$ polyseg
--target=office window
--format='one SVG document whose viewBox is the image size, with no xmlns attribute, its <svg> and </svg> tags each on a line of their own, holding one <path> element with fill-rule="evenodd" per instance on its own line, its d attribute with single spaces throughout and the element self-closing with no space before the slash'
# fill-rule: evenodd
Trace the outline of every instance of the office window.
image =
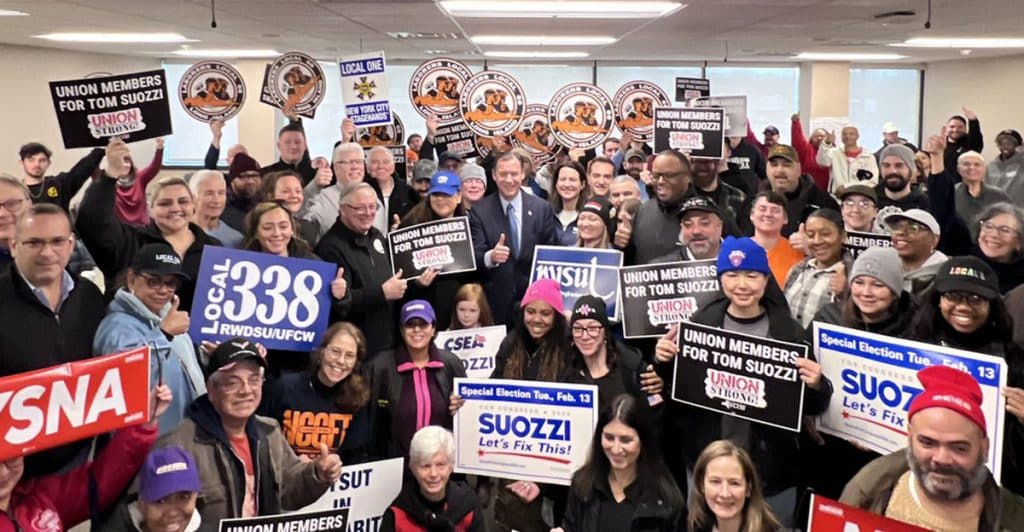
<svg viewBox="0 0 1024 532">
<path fill-rule="evenodd" d="M 795 67 L 709 67 L 707 70 L 712 96 L 747 95 L 748 120 L 759 139 L 765 127 L 773 125 L 779 129 L 781 143 L 790 143 L 790 131 L 791 115 L 799 111 L 799 69 Z"/>
<path fill-rule="evenodd" d="M 599 66 L 597 70 L 597 84 L 607 92 L 610 97 L 614 97 L 615 92 L 624 84 L 631 81 L 638 80 L 653 82 L 665 91 L 673 105 L 683 105 L 674 101 L 675 97 L 675 77 L 701 78 L 701 67 L 637 67 L 615 66 Z"/>
<path fill-rule="evenodd" d="M 887 122 L 893 122 L 897 126 L 900 136 L 919 146 L 920 72 L 915 69 L 859 69 L 855 68 L 850 70 L 849 84 L 850 104 L 850 121 L 859 127 L 861 145 L 872 152 L 878 150 L 882 144 L 882 127 Z"/>
<path fill-rule="evenodd" d="M 165 138 L 164 165 L 201 168 L 212 136 L 208 125 L 193 118 L 184 111 L 177 95 L 177 89 L 182 77 L 191 64 L 183 63 L 164 63 L 163 67 L 166 73 L 170 103 L 169 102 L 173 133 Z M 219 165 L 226 166 L 226 158 L 227 149 L 238 142 L 238 120 L 232 119 L 225 124 L 222 135 Z M 251 94 L 247 96 L 245 105 L 261 105 L 258 100 L 258 87 L 247 86 Z"/>
</svg>

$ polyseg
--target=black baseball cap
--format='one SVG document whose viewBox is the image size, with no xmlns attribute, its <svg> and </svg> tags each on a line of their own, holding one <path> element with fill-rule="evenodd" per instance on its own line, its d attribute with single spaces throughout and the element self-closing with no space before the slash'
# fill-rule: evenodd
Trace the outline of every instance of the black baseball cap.
<svg viewBox="0 0 1024 532">
<path fill-rule="evenodd" d="M 210 355 L 207 367 L 207 372 L 210 376 L 218 371 L 226 371 L 232 369 L 239 361 L 252 360 L 262 367 L 267 369 L 267 362 L 260 353 L 256 343 L 240 337 L 236 337 L 225 341 L 219 344 Z"/>
<path fill-rule="evenodd" d="M 690 212 L 699 211 L 710 213 L 715 215 L 721 219 L 722 215 L 720 210 L 714 202 L 708 198 L 701 196 L 693 196 L 684 200 L 676 212 L 676 216 L 680 219 Z"/>
<path fill-rule="evenodd" d="M 777 127 L 773 126 L 770 125 L 765 128 L 763 132 L 764 134 L 779 135 L 780 133 Z"/>
<path fill-rule="evenodd" d="M 960 256 L 949 259 L 939 267 L 934 280 L 935 288 L 940 294 L 952 292 L 965 292 L 977 295 L 989 300 L 999 298 L 999 290 L 998 277 L 992 268 L 979 258 L 971 256 Z"/>
<path fill-rule="evenodd" d="M 438 159 L 438 165 L 442 164 L 448 160 L 455 160 L 461 163 L 465 162 L 462 156 L 456 152 L 448 150 L 441 153 Z"/>
<path fill-rule="evenodd" d="M 152 243 L 139 248 L 134 255 L 129 266 L 135 273 L 145 273 L 158 276 L 173 275 L 185 280 L 190 280 L 189 276 L 182 271 L 182 262 L 180 258 L 171 246 L 165 243 Z"/>
</svg>

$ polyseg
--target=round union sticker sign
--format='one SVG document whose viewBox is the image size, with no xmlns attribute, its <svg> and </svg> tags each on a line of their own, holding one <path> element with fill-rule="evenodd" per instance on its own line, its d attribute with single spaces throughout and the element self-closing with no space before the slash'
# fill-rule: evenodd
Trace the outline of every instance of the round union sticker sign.
<svg viewBox="0 0 1024 532">
<path fill-rule="evenodd" d="M 241 74 L 231 65 L 218 61 L 204 61 L 193 65 L 184 73 L 179 84 L 179 99 L 183 108 L 190 116 L 202 122 L 210 122 L 216 120 L 226 121 L 238 114 L 246 98 L 246 88 Z"/>
<path fill-rule="evenodd" d="M 463 118 L 468 128 L 478 135 L 489 137 L 510 135 L 517 128 L 522 119 L 526 107 L 524 90 L 519 82 L 509 74 L 500 71 L 488 70 L 472 76 L 467 82 L 460 96 L 459 104 Z"/>
<path fill-rule="evenodd" d="M 469 67 L 457 60 L 446 58 L 437 58 L 426 61 L 417 67 L 410 78 L 409 91 L 410 101 L 417 113 L 426 118 L 437 116 L 441 124 L 448 124 L 461 121 L 462 115 L 459 105 L 460 94 L 466 82 L 472 75 Z"/>
<path fill-rule="evenodd" d="M 389 146 L 404 145 L 405 131 L 403 123 L 397 114 L 392 112 L 393 120 L 391 124 L 387 125 L 368 126 L 357 129 L 355 135 L 356 142 L 365 148 L 370 148 L 376 146 Z"/>
<path fill-rule="evenodd" d="M 271 95 L 285 108 L 291 107 L 298 114 L 312 113 L 322 101 L 326 92 L 326 82 L 323 70 L 315 59 L 305 54 L 297 52 L 289 52 L 276 59 L 270 66 L 268 74 Z"/>
<path fill-rule="evenodd" d="M 668 96 L 660 87 L 653 83 L 645 81 L 630 81 L 618 89 L 613 99 L 613 104 L 616 115 L 616 123 L 620 130 L 630 132 L 635 139 L 645 143 L 653 141 L 654 131 L 654 119 L 653 115 L 655 106 L 665 107 L 672 106 Z"/>
<path fill-rule="evenodd" d="M 605 91 L 593 84 L 579 82 L 570 84 L 556 92 L 548 106 L 548 117 L 553 136 L 561 145 L 571 148 L 589 149 L 601 145 L 611 132 L 614 120 L 614 113 L 611 100 Z"/>
<path fill-rule="evenodd" d="M 543 104 L 528 104 L 522 122 L 512 137 L 511 142 L 514 146 L 523 148 L 532 155 L 534 165 L 538 168 L 555 157 L 563 148 L 554 138 L 548 120 L 548 106 Z"/>
</svg>

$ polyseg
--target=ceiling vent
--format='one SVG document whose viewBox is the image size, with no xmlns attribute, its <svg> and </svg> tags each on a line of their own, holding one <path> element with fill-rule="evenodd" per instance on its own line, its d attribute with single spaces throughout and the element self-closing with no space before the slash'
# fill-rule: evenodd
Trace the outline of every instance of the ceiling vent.
<svg viewBox="0 0 1024 532">
<path fill-rule="evenodd" d="M 387 35 L 395 39 L 404 40 L 460 40 L 460 35 L 453 33 L 432 33 L 410 32 L 388 32 Z"/>
</svg>

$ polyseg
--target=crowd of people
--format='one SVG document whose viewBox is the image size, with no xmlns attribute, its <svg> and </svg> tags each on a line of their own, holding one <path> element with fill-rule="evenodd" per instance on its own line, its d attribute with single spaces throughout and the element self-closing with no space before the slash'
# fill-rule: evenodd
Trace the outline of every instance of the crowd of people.
<svg viewBox="0 0 1024 532">
<path fill-rule="evenodd" d="M 1006 129 L 994 137 L 1000 155 L 985 162 L 980 119 L 966 108 L 917 148 L 886 123 L 881 150 L 869 154 L 852 124 L 840 130 L 804 132 L 798 115 L 791 118 L 792 145 L 780 144 L 778 127 L 726 140 L 721 159 L 694 159 L 674 149 L 657 153 L 627 133 L 591 150 L 564 150 L 543 165 L 501 140 L 475 161 L 435 148 L 436 118 L 409 140 L 410 175 L 399 175 L 390 148 L 360 146 L 354 122 L 345 119 L 330 157 L 310 155 L 302 122 L 296 116 L 277 133 L 278 161 L 261 166 L 241 144 L 226 148 L 227 170 L 219 169 L 223 122 L 213 122 L 204 170 L 159 177 L 162 151 L 147 168 L 136 169 L 128 145 L 118 139 L 90 152 L 66 172 L 51 173 L 51 151 L 36 142 L 20 147 L 20 176 L 0 174 L 0 377 L 150 345 L 153 416 L 150 423 L 8 460 L 0 468 L 0 530 L 61 530 L 91 519 L 97 530 L 162 531 L 216 530 L 220 519 L 272 515 L 302 508 L 319 499 L 348 465 L 395 457 L 405 457 L 409 475 L 381 521 L 381 530 L 484 531 L 488 507 L 499 530 L 763 532 L 801 526 L 808 489 L 879 514 L 937 530 L 1024 530 L 1024 210 L 1024 154 L 1020 132 Z M 621 250 L 625 265 L 715 259 L 721 291 L 690 318 L 695 323 L 783 342 L 811 343 L 814 321 L 997 356 L 1008 366 L 1001 479 L 986 468 L 989 442 L 977 381 L 953 368 L 929 367 L 917 375 L 924 390 L 908 408 L 907 450 L 884 456 L 805 424 L 800 434 L 671 401 L 678 326 L 657 340 L 626 340 L 601 298 L 584 295 L 568 309 L 555 280 L 530 281 L 534 250 L 541 245 Z M 454 474 L 453 416 L 464 404 L 453 383 L 467 372 L 458 357 L 434 344 L 437 332 L 495 325 L 509 328 L 495 358 L 493 378 L 595 384 L 601 412 L 588 454 L 569 487 Z M 205 246 L 219 246 L 332 263 L 338 271 L 330 285 L 329 325 L 312 353 L 268 350 L 252 339 L 235 338 L 215 345 L 189 337 L 189 325 Z M 468 215 L 477 270 L 454 274 L 392 271 L 386 234 L 399 228 Z M 833 388 L 813 353 L 793 362 L 806 391 L 801 413 L 810 419 L 832 407 Z M 893 245 L 852 253 L 845 244 L 851 234 L 888 237 Z"/>
</svg>

